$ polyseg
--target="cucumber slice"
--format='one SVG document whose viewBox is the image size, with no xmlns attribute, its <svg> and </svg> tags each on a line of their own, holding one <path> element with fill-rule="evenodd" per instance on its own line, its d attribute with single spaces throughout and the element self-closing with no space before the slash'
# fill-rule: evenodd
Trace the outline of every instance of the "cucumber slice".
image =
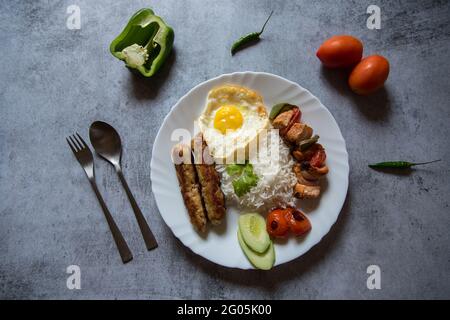
<svg viewBox="0 0 450 320">
<path fill-rule="evenodd" d="M 270 239 L 269 235 L 266 230 L 266 223 L 263 217 L 256 213 L 247 213 L 249 214 L 244 214 L 239 217 L 239 228 L 241 232 L 243 239 L 248 247 L 254 251 L 258 253 L 264 253 L 270 245 Z"/>
<path fill-rule="evenodd" d="M 240 230 L 238 229 L 237 235 L 239 243 L 244 253 L 253 266 L 259 269 L 268 270 L 272 268 L 275 261 L 275 253 L 272 241 L 269 241 L 269 246 L 266 252 L 261 254 L 254 251 L 249 248 L 244 241 Z"/>
</svg>

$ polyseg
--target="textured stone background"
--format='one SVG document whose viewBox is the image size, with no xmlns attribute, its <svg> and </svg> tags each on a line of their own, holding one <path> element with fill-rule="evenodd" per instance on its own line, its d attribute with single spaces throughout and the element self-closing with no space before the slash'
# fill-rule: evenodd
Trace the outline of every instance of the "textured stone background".
<svg viewBox="0 0 450 320">
<path fill-rule="evenodd" d="M 0 1 L 0 50 L 2 63 L 0 97 L 0 298 L 224 298 L 265 299 L 306 298 L 450 298 L 450 271 L 449 147 L 450 1 L 445 1 L 256 1 L 90 1 L 86 0 L 38 1 Z M 159 215 L 151 192 L 150 165 L 152 144 L 164 117 L 179 98 L 195 85 L 219 74 L 243 70 L 271 72 L 295 81 L 312 91 L 334 115 L 347 142 L 351 168 L 348 198 L 337 223 L 323 241 L 300 259 L 278 267 L 269 273 L 226 269 L 198 257 L 176 240 Z M 160 249 L 147 253 L 128 201 L 112 168 L 102 160 L 96 161 L 97 179 L 102 193 L 135 256 L 131 263 L 122 265 L 96 199 L 82 171 L 63 138 L 76 130 L 86 137 L 89 124 L 99 118 L 114 125 L 122 136 L 125 151 L 123 161 L 125 175 L 160 243 Z M 109 44 L 136 10 L 151 5 L 176 31 L 175 49 L 170 61 L 158 76 L 150 80 L 133 75 L 108 52 Z M 350 33 L 364 40 L 366 54 L 379 53 L 389 57 L 392 67 L 386 89 L 371 97 L 357 97 L 347 90 L 343 74 L 322 70 L 314 52 L 325 38 L 341 33 Z M 389 174 L 368 170 L 367 162 L 390 159 L 432 160 L 437 158 L 444 161 L 404 174 Z M 228 53 L 232 41 L 244 33 L 258 28 L 272 8 L 276 11 L 260 43 L 233 57 Z M 382 9 L 382 30 L 374 31 L 366 29 L 366 7 L 374 2 Z M 382 272 L 382 290 L 366 289 L 366 267 L 371 264 L 380 265 Z M 82 290 L 66 289 L 66 266 L 78 264 L 82 271 Z M 66 7 L 75 3 L 81 7 L 82 30 L 66 29 Z"/>
</svg>

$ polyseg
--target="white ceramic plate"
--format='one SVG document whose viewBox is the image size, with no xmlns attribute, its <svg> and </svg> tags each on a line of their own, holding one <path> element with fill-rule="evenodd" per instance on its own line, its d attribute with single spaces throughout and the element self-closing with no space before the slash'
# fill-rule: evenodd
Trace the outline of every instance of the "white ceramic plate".
<svg viewBox="0 0 450 320">
<path fill-rule="evenodd" d="M 152 188 L 158 208 L 165 222 L 181 242 L 197 254 L 213 262 L 223 266 L 245 269 L 253 268 L 240 248 L 237 238 L 237 225 L 239 212 L 233 207 L 227 208 L 226 223 L 220 229 L 211 229 L 205 238 L 201 236 L 192 228 L 180 191 L 174 166 L 171 160 L 171 149 L 178 141 L 171 141 L 172 132 L 178 128 L 184 128 L 193 133 L 194 123 L 204 108 L 208 91 L 218 85 L 230 83 L 246 86 L 259 92 L 263 97 L 269 113 L 272 105 L 281 102 L 288 102 L 300 106 L 302 113 L 302 121 L 309 124 L 320 137 L 320 143 L 326 148 L 328 164 L 330 171 L 326 179 L 326 185 L 319 201 L 303 202 L 300 208 L 306 212 L 312 224 L 312 231 L 301 240 L 291 237 L 285 242 L 275 244 L 276 258 L 275 266 L 292 260 L 302 255 L 321 240 L 328 232 L 337 219 L 347 193 L 349 172 L 348 157 L 344 140 L 336 121 L 326 107 L 307 90 L 295 83 L 273 74 L 254 72 L 238 72 L 240 73 L 225 74 L 199 84 L 179 100 L 166 117 L 159 131 L 153 146 L 151 169 Z"/>
</svg>

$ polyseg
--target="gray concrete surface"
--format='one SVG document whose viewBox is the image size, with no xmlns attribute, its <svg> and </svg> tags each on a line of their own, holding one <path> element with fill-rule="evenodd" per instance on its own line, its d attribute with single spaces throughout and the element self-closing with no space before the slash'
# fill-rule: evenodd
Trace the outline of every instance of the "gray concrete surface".
<svg viewBox="0 0 450 320">
<path fill-rule="evenodd" d="M 74 299 L 89 298 L 158 298 L 329 299 L 450 298 L 450 235 L 449 182 L 450 90 L 448 77 L 450 73 L 450 5 L 448 1 L 376 1 L 382 12 L 382 30 L 366 29 L 366 7 L 374 1 L 143 1 L 108 1 L 67 0 L 63 1 L 0 1 L 0 54 L 2 63 L 0 97 L 0 298 Z M 179 98 L 195 85 L 219 74 L 243 70 L 266 71 L 286 77 L 311 90 L 334 115 L 347 142 L 351 168 L 348 198 L 337 223 L 322 242 L 301 258 L 277 268 L 269 273 L 226 269 L 198 257 L 176 240 L 159 215 L 151 192 L 150 167 L 152 144 L 164 117 Z M 147 253 L 128 201 L 112 168 L 99 158 L 96 162 L 97 178 L 100 189 L 135 255 L 134 260 L 125 266 L 121 263 L 96 199 L 80 167 L 67 147 L 64 137 L 76 131 L 86 137 L 89 124 L 99 118 L 117 127 L 124 142 L 124 170 L 129 183 L 160 243 L 160 249 Z M 174 53 L 160 74 L 149 80 L 133 75 L 108 52 L 109 43 L 118 34 L 133 12 L 149 5 L 174 28 L 176 35 Z M 344 74 L 322 70 L 314 52 L 326 37 L 342 33 L 354 34 L 364 41 L 366 54 L 381 53 L 390 59 L 392 70 L 385 89 L 372 97 L 357 97 L 347 90 Z M 386 174 L 368 169 L 366 163 L 390 159 L 431 160 L 440 158 L 444 161 L 407 173 Z M 229 48 L 234 39 L 258 28 L 272 8 L 275 12 L 260 43 L 231 58 Z M 81 290 L 67 290 L 66 285 L 66 267 L 73 264 L 81 267 Z M 75 3 L 81 7 L 81 30 L 67 30 L 66 7 Z M 366 268 L 373 263 L 381 267 L 381 290 L 368 290 Z"/>
</svg>

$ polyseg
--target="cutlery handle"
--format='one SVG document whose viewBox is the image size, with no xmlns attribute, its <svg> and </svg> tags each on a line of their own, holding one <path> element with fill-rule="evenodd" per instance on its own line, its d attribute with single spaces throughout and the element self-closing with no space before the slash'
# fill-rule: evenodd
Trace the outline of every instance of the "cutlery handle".
<svg viewBox="0 0 450 320">
<path fill-rule="evenodd" d="M 126 263 L 133 259 L 132 254 L 127 244 L 109 211 L 99 191 L 95 182 L 90 180 L 93 189 L 103 210 L 106 219 L 117 247 L 121 257 L 123 263 Z"/>
<path fill-rule="evenodd" d="M 141 211 L 135 199 L 130 190 L 122 172 L 120 168 L 117 168 L 117 172 L 119 177 L 128 197 L 134 212 L 137 221 L 146 245 L 148 251 L 157 248 L 158 244 Z"/>
</svg>

